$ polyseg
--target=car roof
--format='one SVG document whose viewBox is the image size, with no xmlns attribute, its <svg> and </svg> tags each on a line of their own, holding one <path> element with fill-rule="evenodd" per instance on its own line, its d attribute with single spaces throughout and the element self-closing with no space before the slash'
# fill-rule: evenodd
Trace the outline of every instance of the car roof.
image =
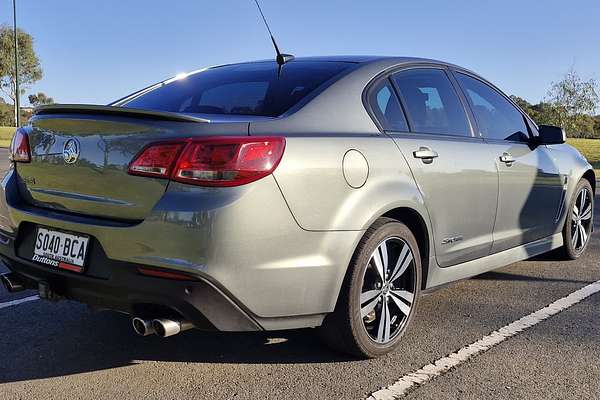
<svg viewBox="0 0 600 400">
<path fill-rule="evenodd" d="M 474 75 L 479 76 L 472 71 L 458 65 L 439 60 L 419 57 L 397 56 L 365 55 L 334 55 L 332 56 L 316 56 L 296 57 L 292 60 L 287 62 L 341 62 L 357 64 L 365 66 L 371 64 L 378 63 L 381 65 L 386 65 L 386 68 L 401 64 L 431 64 L 447 66 L 466 71 Z M 275 63 L 275 59 L 264 59 L 258 60 L 217 65 L 212 66 L 207 68 L 213 68 L 258 63 Z M 200 70 L 191 72 L 199 72 Z"/>
<path fill-rule="evenodd" d="M 447 62 L 433 59 L 415 57 L 399 56 L 362 55 L 334 55 L 332 56 L 317 56 L 295 57 L 291 62 L 343 62 L 361 64 L 366 64 L 381 61 L 388 61 L 392 64 L 397 63 L 432 63 L 446 65 L 454 65 Z M 275 59 L 263 59 L 258 60 L 224 64 L 213 66 L 217 67 L 244 64 L 258 63 L 275 62 Z"/>
<path fill-rule="evenodd" d="M 400 56 L 363 55 L 337 55 L 335 56 L 322 56 L 296 57 L 295 60 L 300 61 L 317 61 L 328 62 L 336 61 L 341 62 L 366 63 L 387 60 L 397 62 L 432 62 L 444 64 L 448 64 L 441 61 L 424 58 Z"/>
</svg>

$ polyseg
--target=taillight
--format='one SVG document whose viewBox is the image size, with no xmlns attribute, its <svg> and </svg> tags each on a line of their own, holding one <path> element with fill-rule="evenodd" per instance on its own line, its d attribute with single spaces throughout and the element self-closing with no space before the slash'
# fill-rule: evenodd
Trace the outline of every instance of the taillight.
<svg viewBox="0 0 600 400">
<path fill-rule="evenodd" d="M 129 167 L 129 173 L 137 175 L 150 176 L 168 178 L 171 173 L 173 165 L 181 149 L 184 147 L 185 143 L 158 143 L 146 147 L 134 160 Z"/>
<path fill-rule="evenodd" d="M 275 169 L 282 158 L 285 146 L 285 139 L 281 137 L 223 137 L 196 139 L 187 139 L 180 142 L 164 144 L 158 143 L 147 147 L 130 165 L 129 172 L 133 174 L 162 177 L 169 177 L 175 181 L 203 186 L 238 186 L 252 182 L 271 174 Z M 173 162 L 178 155 L 177 162 Z"/>
<path fill-rule="evenodd" d="M 194 141 L 190 142 L 184 150 L 176 165 L 171 179 L 181 182 L 205 186 L 237 186 L 255 181 L 272 173 L 281 159 L 285 145 L 284 137 L 241 137 L 228 138 L 222 138 Z"/>
<path fill-rule="evenodd" d="M 21 128 L 18 128 L 15 133 L 12 139 L 10 147 L 10 153 L 9 157 L 11 161 L 18 162 L 31 162 L 31 156 L 29 142 L 27 133 Z"/>
</svg>

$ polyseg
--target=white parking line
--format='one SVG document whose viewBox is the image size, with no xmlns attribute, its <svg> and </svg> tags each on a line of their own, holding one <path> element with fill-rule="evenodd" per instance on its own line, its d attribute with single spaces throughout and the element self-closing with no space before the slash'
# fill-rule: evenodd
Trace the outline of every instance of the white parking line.
<svg viewBox="0 0 600 400">
<path fill-rule="evenodd" d="M 473 357 L 482 353 L 509 338 L 580 302 L 595 293 L 600 292 L 600 281 L 596 281 L 558 300 L 543 308 L 509 324 L 473 343 L 416 371 L 404 376 L 392 385 L 372 393 L 368 400 L 388 400 L 397 399 L 404 396 L 410 391 L 438 376 L 442 375 Z"/>
<path fill-rule="evenodd" d="M 39 296 L 35 295 L 11 301 L 2 303 L 0 303 L 0 309 L 18 305 L 24 303 L 39 300 Z"/>
</svg>

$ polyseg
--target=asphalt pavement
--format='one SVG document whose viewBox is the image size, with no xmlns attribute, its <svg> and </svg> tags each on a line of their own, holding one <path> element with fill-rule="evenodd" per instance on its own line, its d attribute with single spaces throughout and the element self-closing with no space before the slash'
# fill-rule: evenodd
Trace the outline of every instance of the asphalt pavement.
<svg viewBox="0 0 600 400">
<path fill-rule="evenodd" d="M 392 384 L 405 375 L 455 351 L 510 323 L 600 279 L 600 242 L 594 234 L 586 255 L 577 261 L 563 262 L 550 255 L 518 263 L 447 287 L 423 298 L 415 321 L 396 352 L 377 360 L 358 360 L 333 352 L 321 344 L 312 329 L 265 333 L 212 333 L 189 331 L 171 338 L 139 337 L 133 334 L 128 316 L 109 312 L 94 312 L 84 305 L 68 301 L 53 303 L 37 300 L 11 305 L 13 300 L 33 296 L 34 292 L 10 294 L 0 287 L 0 399 L 259 399 L 362 399 L 381 388 Z M 599 316 L 600 294 L 594 294 L 581 302 L 490 349 L 410 392 L 407 399 L 600 399 L 600 320 Z M 6 159 L 6 150 L 0 150 L 0 160 Z M 600 224 L 596 211 L 595 227 Z"/>
</svg>

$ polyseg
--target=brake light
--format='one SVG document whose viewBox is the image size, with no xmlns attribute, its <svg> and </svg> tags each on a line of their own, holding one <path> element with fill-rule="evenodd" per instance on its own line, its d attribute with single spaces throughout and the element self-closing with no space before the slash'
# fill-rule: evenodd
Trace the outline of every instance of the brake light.
<svg viewBox="0 0 600 400">
<path fill-rule="evenodd" d="M 157 143 L 148 147 L 130 164 L 129 173 L 133 174 L 160 177 L 169 177 L 175 181 L 202 186 L 237 186 L 249 183 L 265 177 L 273 172 L 282 158 L 285 146 L 285 139 L 281 137 L 245 137 L 219 137 L 196 139 L 186 139 L 173 143 Z"/>
<path fill-rule="evenodd" d="M 158 143 L 146 147 L 134 160 L 129 167 L 129 173 L 137 175 L 160 177 L 169 177 L 171 173 L 172 167 L 180 151 L 186 143 Z"/>
<path fill-rule="evenodd" d="M 21 128 L 18 128 L 15 133 L 12 139 L 10 147 L 10 160 L 16 162 L 22 162 L 26 163 L 31 161 L 31 155 L 28 137 L 27 133 Z"/>
<path fill-rule="evenodd" d="M 272 173 L 277 166 L 282 157 L 285 145 L 284 137 L 238 137 L 230 138 L 224 137 L 190 142 L 184 150 L 176 165 L 172 179 L 181 182 L 205 186 L 236 186 L 246 184 L 255 181 Z"/>
</svg>

